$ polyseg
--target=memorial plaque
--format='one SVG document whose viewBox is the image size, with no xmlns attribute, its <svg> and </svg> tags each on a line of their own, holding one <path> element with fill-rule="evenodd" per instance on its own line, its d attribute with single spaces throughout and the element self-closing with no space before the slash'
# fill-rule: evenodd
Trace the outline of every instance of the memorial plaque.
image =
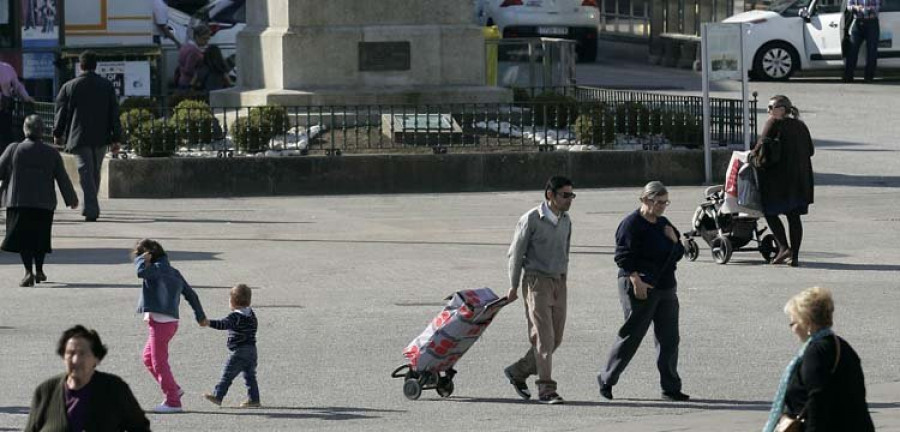
<svg viewBox="0 0 900 432">
<path fill-rule="evenodd" d="M 411 64 L 410 43 L 406 41 L 400 42 L 359 42 L 358 46 L 359 56 L 359 71 L 365 72 L 380 71 L 405 71 L 410 70 Z"/>
</svg>

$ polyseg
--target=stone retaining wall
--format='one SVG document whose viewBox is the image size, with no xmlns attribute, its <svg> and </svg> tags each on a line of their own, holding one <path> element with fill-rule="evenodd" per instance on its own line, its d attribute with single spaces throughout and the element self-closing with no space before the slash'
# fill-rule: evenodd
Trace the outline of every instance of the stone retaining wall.
<svg viewBox="0 0 900 432">
<path fill-rule="evenodd" d="M 703 155 L 702 151 L 599 151 L 595 152 L 559 152 L 417 155 L 357 155 L 334 157 L 232 158 L 186 158 L 108 159 L 103 164 L 101 196 L 111 198 L 165 198 L 400 193 L 470 192 L 539 189 L 550 175 L 559 174 L 570 176 L 579 188 L 630 186 L 640 186 L 651 180 L 660 180 L 669 185 L 696 185 L 704 182 Z M 723 179 L 730 151 L 715 151 L 713 155 L 714 179 Z M 78 178 L 73 156 L 65 155 L 66 167 L 76 186 Z"/>
</svg>

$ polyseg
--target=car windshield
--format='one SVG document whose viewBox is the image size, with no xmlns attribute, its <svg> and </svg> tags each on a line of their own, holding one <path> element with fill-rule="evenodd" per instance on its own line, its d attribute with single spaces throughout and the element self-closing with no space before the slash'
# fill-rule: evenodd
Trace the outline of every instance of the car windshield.
<svg viewBox="0 0 900 432">
<path fill-rule="evenodd" d="M 232 24 L 245 23 L 245 0 L 220 0 L 211 3 L 208 7 L 206 13 L 210 22 Z"/>
<path fill-rule="evenodd" d="M 800 9 L 809 6 L 811 0 L 778 0 L 771 3 L 766 9 L 769 11 L 775 12 L 785 16 L 790 15 L 797 15 Z"/>
</svg>

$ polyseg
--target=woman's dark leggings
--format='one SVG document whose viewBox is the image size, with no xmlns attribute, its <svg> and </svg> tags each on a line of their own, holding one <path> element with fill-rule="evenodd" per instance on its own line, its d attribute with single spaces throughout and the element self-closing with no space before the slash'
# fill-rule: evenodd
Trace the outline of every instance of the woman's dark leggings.
<svg viewBox="0 0 900 432">
<path fill-rule="evenodd" d="M 792 256 L 791 255 L 792 262 L 797 262 L 803 235 L 803 229 L 799 212 L 795 212 L 786 213 L 790 232 L 790 245 L 788 242 L 784 226 L 778 216 L 766 216 L 765 218 L 769 227 L 776 238 L 780 248 L 790 247 Z"/>
<path fill-rule="evenodd" d="M 38 253 L 21 251 L 20 253 L 22 262 L 25 268 L 27 273 L 31 274 L 35 273 L 43 273 L 43 266 L 45 257 L 45 253 Z M 34 271 L 31 269 L 34 268 Z"/>
</svg>

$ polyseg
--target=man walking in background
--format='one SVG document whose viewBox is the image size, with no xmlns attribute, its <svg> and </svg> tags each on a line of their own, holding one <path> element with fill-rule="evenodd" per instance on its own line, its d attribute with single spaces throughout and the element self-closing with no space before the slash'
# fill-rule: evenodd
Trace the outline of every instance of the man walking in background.
<svg viewBox="0 0 900 432">
<path fill-rule="evenodd" d="M 97 196 L 101 178 L 101 166 L 108 146 L 112 145 L 114 152 L 118 149 L 121 133 L 117 95 L 111 83 L 106 79 L 96 74 L 97 56 L 93 51 L 85 51 L 79 58 L 82 74 L 64 84 L 58 94 L 56 101 L 55 123 L 53 133 L 57 146 L 64 145 L 67 152 L 73 153 L 76 157 L 84 201 L 83 214 L 85 221 L 92 222 L 96 221 L 100 213 Z"/>
<path fill-rule="evenodd" d="M 509 251 L 509 274 L 511 286 L 506 297 L 512 303 L 518 296 L 518 289 L 521 281 L 531 347 L 525 356 L 503 371 L 521 398 L 530 400 L 531 394 L 525 380 L 532 375 L 538 375 L 537 385 L 540 403 L 559 404 L 564 402 L 557 392 L 556 383 L 552 378 L 552 355 L 561 343 L 565 324 L 567 296 L 566 279 L 571 236 L 571 221 L 567 213 L 575 196 L 571 179 L 555 175 L 548 180 L 544 193 L 544 202 L 522 216 L 517 225 Z"/>
</svg>

